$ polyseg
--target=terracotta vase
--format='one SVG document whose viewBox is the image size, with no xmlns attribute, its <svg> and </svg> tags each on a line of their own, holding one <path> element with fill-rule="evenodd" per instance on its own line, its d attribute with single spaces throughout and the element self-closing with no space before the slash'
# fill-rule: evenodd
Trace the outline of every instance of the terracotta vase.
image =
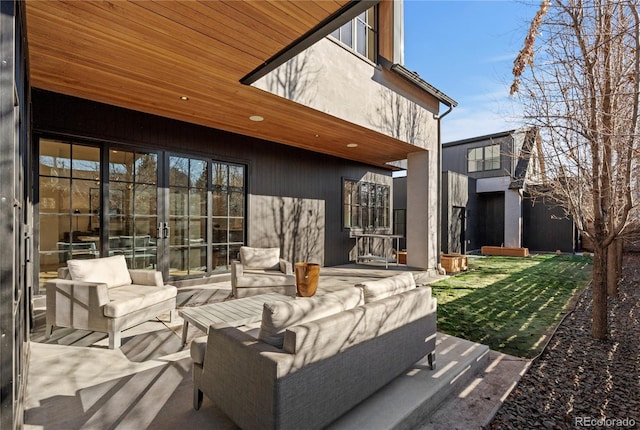
<svg viewBox="0 0 640 430">
<path fill-rule="evenodd" d="M 297 290 L 299 296 L 304 297 L 310 297 L 315 294 L 317 289 L 320 269 L 320 265 L 319 264 L 303 262 L 295 263 L 295 270 Z"/>
</svg>

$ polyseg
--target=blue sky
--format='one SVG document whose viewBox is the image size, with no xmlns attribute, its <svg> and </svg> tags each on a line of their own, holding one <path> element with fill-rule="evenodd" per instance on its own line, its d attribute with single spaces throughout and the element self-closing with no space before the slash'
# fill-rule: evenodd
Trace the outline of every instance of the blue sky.
<svg viewBox="0 0 640 430">
<path fill-rule="evenodd" d="M 512 81 L 511 69 L 515 58 L 522 44 L 530 23 L 538 8 L 539 1 L 531 0 L 404 0 L 405 26 L 405 67 L 416 72 L 426 81 L 458 102 L 458 106 L 442 122 L 442 141 L 446 142 L 499 132 L 519 127 L 517 103 L 509 96 L 509 87 Z"/>
</svg>

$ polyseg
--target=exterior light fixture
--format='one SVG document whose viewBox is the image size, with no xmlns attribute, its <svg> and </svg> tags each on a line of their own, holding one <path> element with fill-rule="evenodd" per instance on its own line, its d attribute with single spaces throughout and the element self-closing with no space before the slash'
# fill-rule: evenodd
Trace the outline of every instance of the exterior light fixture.
<svg viewBox="0 0 640 430">
<path fill-rule="evenodd" d="M 180 96 L 180 100 L 184 101 L 188 101 L 189 99 L 189 97 L 187 96 Z"/>
<path fill-rule="evenodd" d="M 261 116 L 257 115 L 253 115 L 249 117 L 250 120 L 256 122 L 260 122 L 264 120 L 265 119 Z"/>
<path fill-rule="evenodd" d="M 356 143 L 350 143 L 346 145 L 349 148 L 354 148 L 358 147 L 358 144 Z"/>
</svg>

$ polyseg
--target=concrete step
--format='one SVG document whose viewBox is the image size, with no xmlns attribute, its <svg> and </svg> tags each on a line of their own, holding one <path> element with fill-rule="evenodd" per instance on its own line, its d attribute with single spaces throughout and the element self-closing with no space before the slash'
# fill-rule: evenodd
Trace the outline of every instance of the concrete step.
<svg viewBox="0 0 640 430">
<path fill-rule="evenodd" d="M 405 373 L 380 390 L 332 424 L 328 429 L 335 430 L 358 430 L 366 428 L 371 430 L 414 429 L 439 407 L 442 402 L 466 384 L 477 374 L 485 369 L 489 363 L 489 350 L 487 346 L 444 334 L 438 333 L 436 347 L 436 370 L 430 370 L 426 357 L 417 363 Z"/>
</svg>

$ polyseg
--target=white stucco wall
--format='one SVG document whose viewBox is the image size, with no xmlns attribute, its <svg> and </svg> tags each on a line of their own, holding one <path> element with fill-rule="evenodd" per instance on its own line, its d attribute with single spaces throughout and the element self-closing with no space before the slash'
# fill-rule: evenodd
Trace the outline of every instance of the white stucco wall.
<svg viewBox="0 0 640 430">
<path fill-rule="evenodd" d="M 437 203 L 438 196 L 437 187 L 437 180 L 431 172 L 437 171 L 437 158 L 429 152 L 424 152 L 409 153 L 408 160 L 407 191 L 407 265 L 423 269 L 435 269 L 437 264 L 437 232 L 438 228 Z"/>
<path fill-rule="evenodd" d="M 500 177 L 482 178 L 476 180 L 476 193 L 491 192 L 502 192 L 507 191 L 512 178 L 505 176 Z"/>
<path fill-rule="evenodd" d="M 505 208 L 504 243 L 505 247 L 522 247 L 522 197 L 518 189 L 515 190 L 507 190 L 505 193 Z"/>
<path fill-rule="evenodd" d="M 396 81 L 402 81 L 393 72 L 385 71 L 347 49 L 332 39 L 325 38 L 274 71 L 257 81 L 254 86 L 297 102 L 309 107 L 412 144 L 425 149 L 435 149 L 437 137 L 437 123 L 433 117 L 434 107 L 423 101 L 421 106 L 402 87 L 389 81 L 390 73 Z M 412 122 L 417 123 L 416 127 L 409 129 L 405 125 Z M 435 102 L 435 109 L 439 108 Z"/>
</svg>

